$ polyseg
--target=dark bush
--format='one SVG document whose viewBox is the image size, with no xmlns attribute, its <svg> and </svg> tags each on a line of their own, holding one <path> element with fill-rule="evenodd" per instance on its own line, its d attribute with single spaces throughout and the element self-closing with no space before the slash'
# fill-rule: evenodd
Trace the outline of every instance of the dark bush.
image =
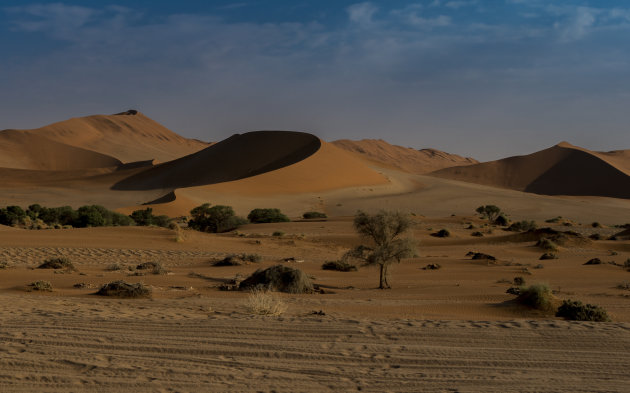
<svg viewBox="0 0 630 393">
<path fill-rule="evenodd" d="M 606 322 L 611 321 L 605 309 L 595 305 L 585 304 L 579 301 L 574 301 L 570 300 L 564 300 L 562 304 L 557 311 L 556 316 L 564 318 L 568 320 L 585 321 Z"/>
<path fill-rule="evenodd" d="M 513 280 L 514 285 L 521 286 L 525 285 L 525 279 L 523 277 L 517 276 L 519 277 L 515 277 Z"/>
<path fill-rule="evenodd" d="M 243 261 L 243 260 L 234 255 L 230 255 L 220 260 L 218 260 L 212 263 L 212 266 L 220 267 L 227 266 L 238 266 L 242 265 Z"/>
<path fill-rule="evenodd" d="M 445 237 L 450 237 L 451 234 L 450 233 L 447 229 L 442 229 L 437 232 L 431 234 L 431 236 L 444 238 Z"/>
<path fill-rule="evenodd" d="M 150 270 L 152 274 L 160 275 L 162 274 L 166 274 L 167 272 L 163 267 L 161 263 L 159 262 L 155 262 L 151 261 L 149 262 L 145 262 L 140 264 L 136 266 L 136 270 Z"/>
<path fill-rule="evenodd" d="M 598 222 L 594 222 L 590 225 L 594 228 L 600 228 L 603 226 Z"/>
<path fill-rule="evenodd" d="M 323 264 L 322 265 L 322 269 L 325 270 L 332 270 L 344 272 L 354 271 L 358 271 L 356 266 L 345 261 L 339 260 L 335 260 L 337 261 L 328 261 Z"/>
<path fill-rule="evenodd" d="M 502 226 L 507 226 L 509 223 L 509 219 L 505 214 L 501 213 L 502 214 L 499 214 L 493 222 L 495 225 Z"/>
<path fill-rule="evenodd" d="M 604 238 L 601 234 L 597 233 L 589 235 L 591 236 L 588 237 L 593 240 L 603 240 Z"/>
<path fill-rule="evenodd" d="M 7 206 L 6 208 L 0 209 L 0 224 L 9 226 L 21 224 L 27 216 L 26 212 L 19 206 Z"/>
<path fill-rule="evenodd" d="M 236 216 L 232 207 L 228 206 L 218 205 L 210 207 L 210 204 L 206 203 L 191 210 L 191 214 L 192 218 L 188 221 L 188 226 L 199 231 L 215 233 L 220 233 L 230 231 L 238 228 L 238 227 L 247 223 L 247 221 L 240 217 Z"/>
<path fill-rule="evenodd" d="M 598 265 L 604 263 L 598 258 L 593 258 L 583 264 L 584 265 Z"/>
<path fill-rule="evenodd" d="M 436 263 L 431 263 L 422 268 L 424 270 L 437 270 L 441 269 L 441 265 Z"/>
<path fill-rule="evenodd" d="M 145 208 L 147 209 L 133 211 L 129 217 L 139 226 L 149 226 L 153 225 L 163 227 L 168 227 L 171 221 L 171 220 L 168 216 L 162 215 L 157 216 L 152 214 L 153 208 Z"/>
<path fill-rule="evenodd" d="M 547 260 L 558 259 L 558 257 L 556 254 L 552 253 L 545 253 L 538 259 L 541 260 Z"/>
<path fill-rule="evenodd" d="M 314 211 L 310 211 L 303 214 L 303 218 L 306 219 L 322 219 L 327 218 L 327 215 L 324 213 Z"/>
<path fill-rule="evenodd" d="M 489 260 L 496 261 L 496 257 L 493 256 L 488 254 L 476 252 L 470 252 L 466 255 L 472 257 L 472 260 Z"/>
<path fill-rule="evenodd" d="M 476 210 L 476 212 L 482 216 L 482 218 L 488 219 L 490 223 L 494 223 L 498 216 L 502 214 L 502 212 L 500 208 L 494 205 L 482 205 L 484 206 L 479 206 Z"/>
<path fill-rule="evenodd" d="M 279 209 L 273 208 L 266 208 L 262 209 L 258 208 L 251 211 L 247 217 L 248 220 L 253 223 L 261 223 L 284 222 L 289 222 L 290 220 L 287 216 L 282 213 Z"/>
<path fill-rule="evenodd" d="M 149 297 L 152 291 L 142 283 L 129 283 L 122 281 L 116 281 L 103 285 L 96 294 L 102 296 L 107 296 L 123 298 L 136 298 Z"/>
<path fill-rule="evenodd" d="M 62 257 L 57 258 L 52 258 L 45 260 L 42 264 L 38 266 L 38 269 L 62 269 L 75 270 L 75 268 L 68 258 Z"/>
<path fill-rule="evenodd" d="M 507 230 L 517 232 L 524 232 L 537 229 L 537 224 L 533 221 L 527 221 L 523 220 L 523 221 L 516 222 L 511 224 L 507 229 Z"/>
<path fill-rule="evenodd" d="M 476 237 L 482 237 L 484 236 L 482 232 L 476 231 L 477 232 L 473 232 L 472 231 L 471 236 Z"/>
<path fill-rule="evenodd" d="M 629 271 L 630 271 L 630 258 L 626 260 L 623 265 L 624 269 L 625 269 Z"/>
<path fill-rule="evenodd" d="M 309 293 L 313 292 L 313 285 L 310 278 L 301 270 L 281 265 L 277 265 L 264 269 L 260 269 L 255 272 L 249 277 L 240 283 L 239 289 L 244 290 L 248 290 L 256 288 L 267 288 L 283 292 L 294 293 Z"/>
</svg>

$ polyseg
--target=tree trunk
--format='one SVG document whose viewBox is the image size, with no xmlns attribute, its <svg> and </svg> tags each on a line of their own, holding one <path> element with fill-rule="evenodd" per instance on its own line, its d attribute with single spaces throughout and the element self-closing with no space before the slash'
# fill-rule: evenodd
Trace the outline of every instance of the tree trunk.
<svg viewBox="0 0 630 393">
<path fill-rule="evenodd" d="M 391 288 L 388 283 L 387 278 L 387 265 L 383 264 L 380 265 L 380 274 L 379 289 L 389 289 Z"/>
<path fill-rule="evenodd" d="M 384 289 L 384 265 L 379 265 L 380 267 L 380 274 L 379 285 L 379 289 Z"/>
</svg>

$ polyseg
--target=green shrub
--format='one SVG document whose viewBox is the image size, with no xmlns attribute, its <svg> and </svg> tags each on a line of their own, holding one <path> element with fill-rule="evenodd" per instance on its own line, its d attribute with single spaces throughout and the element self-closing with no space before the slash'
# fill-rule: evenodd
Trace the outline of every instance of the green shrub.
<svg viewBox="0 0 630 393">
<path fill-rule="evenodd" d="M 147 208 L 143 210 L 137 210 L 133 211 L 129 218 L 133 220 L 138 226 L 148 226 L 153 225 L 163 227 L 169 227 L 171 220 L 168 216 L 162 215 L 157 216 L 152 214 L 153 208 Z"/>
<path fill-rule="evenodd" d="M 358 271 L 356 266 L 345 261 L 339 260 L 335 260 L 337 261 L 328 261 L 323 264 L 322 265 L 322 269 L 325 270 L 332 270 L 344 272 L 354 271 Z"/>
<path fill-rule="evenodd" d="M 557 311 L 556 316 L 564 318 L 568 320 L 584 321 L 607 322 L 611 320 L 607 314 L 606 310 L 596 305 L 584 304 L 579 301 L 574 301 L 570 300 L 564 300 L 562 304 Z"/>
<path fill-rule="evenodd" d="M 273 208 L 258 208 L 253 210 L 248 214 L 247 218 L 250 222 L 255 223 L 261 223 L 284 222 L 289 222 L 290 220 L 287 216 L 282 213 L 279 209 Z"/>
<path fill-rule="evenodd" d="M 206 203 L 191 210 L 191 218 L 188 222 L 188 226 L 199 231 L 215 233 L 220 233 L 230 231 L 238 228 L 238 227 L 247 223 L 247 221 L 240 217 L 236 216 L 232 207 L 228 206 L 218 205 L 210 207 L 210 204 Z"/>
<path fill-rule="evenodd" d="M 476 210 L 476 212 L 482 216 L 482 218 L 488 219 L 490 223 L 494 223 L 497 218 L 502 212 L 500 208 L 494 205 L 482 205 L 484 206 L 479 206 Z"/>
<path fill-rule="evenodd" d="M 27 216 L 26 212 L 19 206 L 7 206 L 6 208 L 0 209 L 0 224 L 10 226 L 14 226 L 22 223 Z"/>
<path fill-rule="evenodd" d="M 524 232 L 537 229 L 537 224 L 533 221 L 528 221 L 524 220 L 522 221 L 516 222 L 511 224 L 508 228 L 509 231 L 520 232 Z"/>
<path fill-rule="evenodd" d="M 532 308 L 540 310 L 549 310 L 552 305 L 553 295 L 551 290 L 547 285 L 538 283 L 525 288 L 521 288 L 520 294 L 516 300 L 519 303 Z"/>
<path fill-rule="evenodd" d="M 327 215 L 324 213 L 314 211 L 310 211 L 303 214 L 303 218 L 306 219 L 320 219 L 327 218 Z"/>
</svg>

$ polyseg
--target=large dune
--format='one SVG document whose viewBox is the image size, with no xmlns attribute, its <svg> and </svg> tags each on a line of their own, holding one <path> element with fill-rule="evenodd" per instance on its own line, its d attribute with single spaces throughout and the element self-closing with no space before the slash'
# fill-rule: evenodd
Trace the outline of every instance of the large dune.
<svg viewBox="0 0 630 393">
<path fill-rule="evenodd" d="M 344 139 L 331 142 L 336 146 L 358 155 L 361 157 L 382 165 L 403 170 L 410 173 L 423 174 L 429 173 L 444 168 L 456 166 L 476 164 L 478 161 L 474 159 L 444 152 L 433 149 L 424 149 L 418 150 L 390 144 L 383 140 L 365 139 L 356 141 Z"/>
<path fill-rule="evenodd" d="M 371 169 L 366 164 L 343 151 L 331 146 L 322 149 L 323 142 L 318 138 L 308 133 L 281 131 L 258 131 L 242 134 L 238 134 L 194 154 L 159 165 L 130 177 L 116 184 L 113 188 L 119 190 L 142 190 L 164 188 L 174 189 L 209 185 L 221 183 L 231 183 L 227 187 L 240 193 L 265 193 L 271 188 L 280 193 L 292 190 L 296 192 L 318 189 L 328 189 L 361 184 L 372 184 L 384 182 L 384 178 Z M 241 180 L 264 174 L 265 178 L 253 182 Z M 280 168 L 293 167 L 290 171 L 275 172 Z"/>
<path fill-rule="evenodd" d="M 593 152 L 564 142 L 550 148 L 529 155 L 513 157 L 469 166 L 448 168 L 431 173 L 433 176 L 546 195 L 600 196 L 630 199 L 630 151 L 618 151 L 605 153 Z"/>
<path fill-rule="evenodd" d="M 163 162 L 175 159 L 198 151 L 208 146 L 206 143 L 181 137 L 153 120 L 136 111 L 130 111 L 115 115 L 98 115 L 75 118 L 55 123 L 34 130 L 12 130 L 12 134 L 18 133 L 41 137 L 74 147 L 88 150 L 112 157 L 125 163 L 156 159 Z M 8 132 L 4 130 L 0 135 Z"/>
</svg>

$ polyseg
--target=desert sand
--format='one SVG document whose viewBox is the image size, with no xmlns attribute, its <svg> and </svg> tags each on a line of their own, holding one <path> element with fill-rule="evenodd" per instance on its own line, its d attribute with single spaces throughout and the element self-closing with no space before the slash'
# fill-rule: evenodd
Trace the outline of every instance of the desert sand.
<svg viewBox="0 0 630 393">
<path fill-rule="evenodd" d="M 308 133 L 267 131 L 240 134 L 213 144 L 183 138 L 141 114 L 124 114 L 72 119 L 31 131 L 0 131 L 2 154 L 0 176 L 1 205 L 40 203 L 49 206 L 99 204 L 126 213 L 149 206 L 172 217 L 186 216 L 191 208 L 204 203 L 232 205 L 239 216 L 259 207 L 281 208 L 293 221 L 285 223 L 249 224 L 229 233 L 215 234 L 150 227 L 125 227 L 31 230 L 0 226 L 1 391 L 409 391 L 627 391 L 630 343 L 630 274 L 621 266 L 630 256 L 630 234 L 619 226 L 630 221 L 630 200 L 626 188 L 630 158 L 626 151 L 599 153 L 564 144 L 527 156 L 481 164 L 446 153 L 427 154 L 377 142 L 375 152 L 362 153 L 346 146 L 365 148 L 367 142 L 328 143 Z M 322 271 L 323 262 L 337 259 L 360 242 L 351 222 L 358 208 L 372 213 L 384 208 L 410 213 L 414 224 L 409 234 L 418 244 L 417 255 L 391 267 L 391 290 L 378 290 L 378 269 L 366 267 L 350 272 Z M 288 307 L 282 316 L 254 316 L 245 306 L 249 293 L 219 290 L 222 285 L 277 264 L 300 268 L 312 277 L 322 294 L 276 294 Z M 575 299 L 605 307 L 613 322 L 572 322 L 518 304 L 506 291 L 517 276 L 529 283 L 548 283 L 557 301 Z M 473 214 L 481 204 L 497 204 L 514 220 L 535 220 L 538 226 L 577 233 L 557 251 L 559 259 L 541 260 L 536 235 L 504 231 Z M 94 295 L 101 285 L 116 280 L 143 283 L 153 290 L 149 299 L 113 299 Z M 217 268 L 212 263 L 231 254 L 259 254 L 262 261 Z M 67 256 L 77 270 L 35 269 L 45 258 Z M 160 262 L 168 274 L 147 274 L 134 269 L 142 262 Z M 50 281 L 53 292 L 28 291 L 28 284 L 38 280 Z M 326 212 L 328 220 L 301 220 L 301 213 L 312 210 Z M 497 261 L 471 260 L 468 251 L 492 254 Z M 430 234 L 446 228 L 452 236 L 441 239 Z M 601 265 L 583 265 L 592 258 L 601 258 Z M 439 270 L 423 269 L 430 264 L 440 264 Z M 553 223 L 544 222 L 559 215 L 563 219 Z M 461 166 L 444 169 L 446 162 Z"/>
</svg>

